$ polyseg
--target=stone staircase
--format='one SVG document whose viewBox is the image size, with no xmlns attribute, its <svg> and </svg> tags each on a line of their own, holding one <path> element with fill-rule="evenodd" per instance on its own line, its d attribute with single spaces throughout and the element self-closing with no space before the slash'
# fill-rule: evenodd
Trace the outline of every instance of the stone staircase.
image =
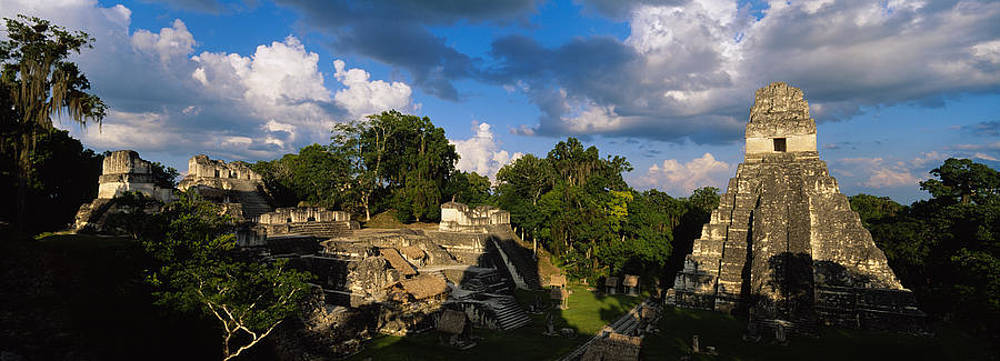
<svg viewBox="0 0 1000 361">
<path fill-rule="evenodd" d="M 264 197 L 260 193 L 259 191 L 232 191 L 232 196 L 231 200 L 240 203 L 242 206 L 244 219 L 253 219 L 260 216 L 261 214 L 269 212 L 273 210 Z"/>
<path fill-rule="evenodd" d="M 586 351 L 589 346 L 599 339 L 606 337 L 612 332 L 627 335 L 633 335 L 642 324 L 639 313 L 642 307 L 657 307 L 656 303 L 649 298 L 638 305 L 634 307 L 627 313 L 614 322 L 606 326 L 590 339 L 580 346 L 557 360 L 562 361 L 572 361 L 579 360 Z"/>
<path fill-rule="evenodd" d="M 495 297 L 490 304 L 496 315 L 501 330 L 506 331 L 516 329 L 527 325 L 531 320 L 530 316 L 522 309 L 513 296 L 501 295 L 492 295 Z"/>
<path fill-rule="evenodd" d="M 490 228 L 490 236 L 494 243 L 506 257 L 504 258 L 513 268 L 511 271 L 513 277 L 520 277 L 525 287 L 529 289 L 537 289 L 541 288 L 538 272 L 537 262 L 532 256 L 531 251 L 521 246 L 518 242 L 518 238 L 508 226 L 494 226 Z"/>
</svg>

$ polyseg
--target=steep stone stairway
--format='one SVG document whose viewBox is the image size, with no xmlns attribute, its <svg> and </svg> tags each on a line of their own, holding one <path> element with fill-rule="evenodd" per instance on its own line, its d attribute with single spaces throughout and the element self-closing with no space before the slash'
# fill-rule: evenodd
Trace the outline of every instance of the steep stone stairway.
<svg viewBox="0 0 1000 361">
<path fill-rule="evenodd" d="M 253 219 L 260 216 L 262 214 L 272 211 L 271 207 L 263 196 L 257 191 L 231 191 L 231 200 L 241 204 L 245 218 L 249 219 Z"/>
<path fill-rule="evenodd" d="M 505 331 L 519 328 L 526 325 L 531 321 L 530 317 L 520 306 L 514 297 L 505 295 L 493 295 L 497 297 L 491 300 L 490 304 L 494 311 L 501 329 Z"/>
<path fill-rule="evenodd" d="M 490 228 L 490 238 L 500 250 L 505 257 L 505 261 L 509 263 L 514 268 L 510 271 L 517 274 L 513 277 L 520 277 L 525 287 L 529 289 L 539 289 L 541 286 L 538 274 L 538 266 L 530 251 L 519 244 L 517 236 L 507 225 L 502 226 L 494 226 Z"/>
</svg>

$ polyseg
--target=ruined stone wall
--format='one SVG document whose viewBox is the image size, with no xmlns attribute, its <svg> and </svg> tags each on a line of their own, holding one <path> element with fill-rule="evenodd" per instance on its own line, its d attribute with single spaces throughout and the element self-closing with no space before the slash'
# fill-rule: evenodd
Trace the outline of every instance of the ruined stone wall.
<svg viewBox="0 0 1000 361">
<path fill-rule="evenodd" d="M 916 308 L 911 294 L 903 288 L 891 270 L 883 253 L 879 250 L 829 173 L 825 164 L 814 150 L 799 151 L 748 153 L 706 225 L 668 293 L 668 301 L 681 306 L 732 312 L 750 312 L 752 322 L 764 324 L 789 323 L 805 329 L 819 323 L 856 327 L 876 328 L 877 320 L 908 319 L 910 324 L 922 315 Z M 782 83 L 775 83 L 757 92 L 757 98 L 747 129 L 747 139 L 815 134 L 815 124 L 808 116 L 808 107 L 799 90 Z"/>
<path fill-rule="evenodd" d="M 150 163 L 140 158 L 137 152 L 130 150 L 119 150 L 110 153 L 103 161 L 102 168 L 102 174 L 99 179 L 98 199 L 111 199 L 125 192 L 139 192 L 156 199 L 165 202 L 173 199 L 172 189 L 162 188 L 156 185 L 152 173 Z"/>
<path fill-rule="evenodd" d="M 289 208 L 279 208 L 271 212 L 260 215 L 258 223 L 264 225 L 307 222 L 331 222 L 350 221 L 351 217 L 349 213 L 342 211 L 334 211 L 323 208 L 313 207 L 291 207 Z"/>
<path fill-rule="evenodd" d="M 190 158 L 188 173 L 178 184 L 178 188 L 183 191 L 194 191 L 213 202 L 220 203 L 238 219 L 251 220 L 273 209 L 267 201 L 266 190 L 260 176 L 251 170 L 248 165 L 242 162 L 227 163 L 217 160 L 212 160 L 204 155 L 198 155 Z"/>
<path fill-rule="evenodd" d="M 480 206 L 473 208 L 458 202 L 449 202 L 441 205 L 441 219 L 439 226 L 439 231 L 460 232 L 479 232 L 484 233 L 488 232 L 489 226 L 498 225 L 510 225 L 510 213 L 490 206 Z"/>
<path fill-rule="evenodd" d="M 188 175 L 193 177 L 210 178 L 216 178 L 239 179 L 260 181 L 262 179 L 260 175 L 250 169 L 248 165 L 242 162 L 236 162 L 228 163 L 218 160 L 213 160 L 205 155 L 198 155 L 193 157 L 189 161 L 189 168 Z"/>
</svg>

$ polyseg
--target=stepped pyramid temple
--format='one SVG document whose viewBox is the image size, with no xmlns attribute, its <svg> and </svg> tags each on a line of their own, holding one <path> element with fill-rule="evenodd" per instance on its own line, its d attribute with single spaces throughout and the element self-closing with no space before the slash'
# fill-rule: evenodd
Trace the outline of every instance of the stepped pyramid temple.
<svg viewBox="0 0 1000 361">
<path fill-rule="evenodd" d="M 816 139 L 817 129 L 801 89 L 780 82 L 758 89 L 746 129 L 745 158 L 702 231 L 667 297 L 667 302 L 678 306 L 737 313 L 749 317 L 749 330 L 772 329 L 783 335 L 785 329 L 808 332 L 817 325 L 832 325 L 855 328 L 917 331 L 923 318 L 910 291 L 903 288 L 860 220 L 818 156 Z"/>
</svg>

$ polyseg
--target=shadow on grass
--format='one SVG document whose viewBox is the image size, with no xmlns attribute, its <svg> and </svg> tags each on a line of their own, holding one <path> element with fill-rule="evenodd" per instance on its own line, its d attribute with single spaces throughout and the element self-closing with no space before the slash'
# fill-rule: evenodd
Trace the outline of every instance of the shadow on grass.
<svg viewBox="0 0 1000 361">
<path fill-rule="evenodd" d="M 690 352 L 692 335 L 698 335 L 702 351 L 707 346 L 716 346 L 719 356 L 696 355 L 695 360 L 806 360 L 829 361 L 856 360 L 861 361 L 906 360 L 910 361 L 973 360 L 989 360 L 990 356 L 985 344 L 977 342 L 973 337 L 953 329 L 941 329 L 934 338 L 894 333 L 871 332 L 830 328 L 822 329 L 818 337 L 792 336 L 787 346 L 764 342 L 760 343 L 743 342 L 741 338 L 746 323 L 730 316 L 714 312 L 671 308 L 666 306 L 659 328 L 661 333 L 646 336 L 641 357 L 646 360 L 675 360 Z"/>
<path fill-rule="evenodd" d="M 546 336 L 545 314 L 531 315 L 533 321 L 520 329 L 502 332 L 474 328 L 473 335 L 482 338 L 474 348 L 462 352 L 441 344 L 435 331 L 403 337 L 383 336 L 366 343 L 365 350 L 349 359 L 362 360 L 366 359 L 395 361 L 410 360 L 475 360 L 479 361 L 550 360 L 568 353 L 586 341 L 606 324 L 614 321 L 642 300 L 637 297 L 595 294 L 578 285 L 570 285 L 573 292 L 570 298 L 568 310 L 558 310 L 553 325 L 556 330 L 567 328 L 574 330 L 574 336 Z M 548 290 L 536 291 L 518 291 L 514 294 L 522 305 L 533 304 L 538 298 L 548 302 Z"/>
</svg>

